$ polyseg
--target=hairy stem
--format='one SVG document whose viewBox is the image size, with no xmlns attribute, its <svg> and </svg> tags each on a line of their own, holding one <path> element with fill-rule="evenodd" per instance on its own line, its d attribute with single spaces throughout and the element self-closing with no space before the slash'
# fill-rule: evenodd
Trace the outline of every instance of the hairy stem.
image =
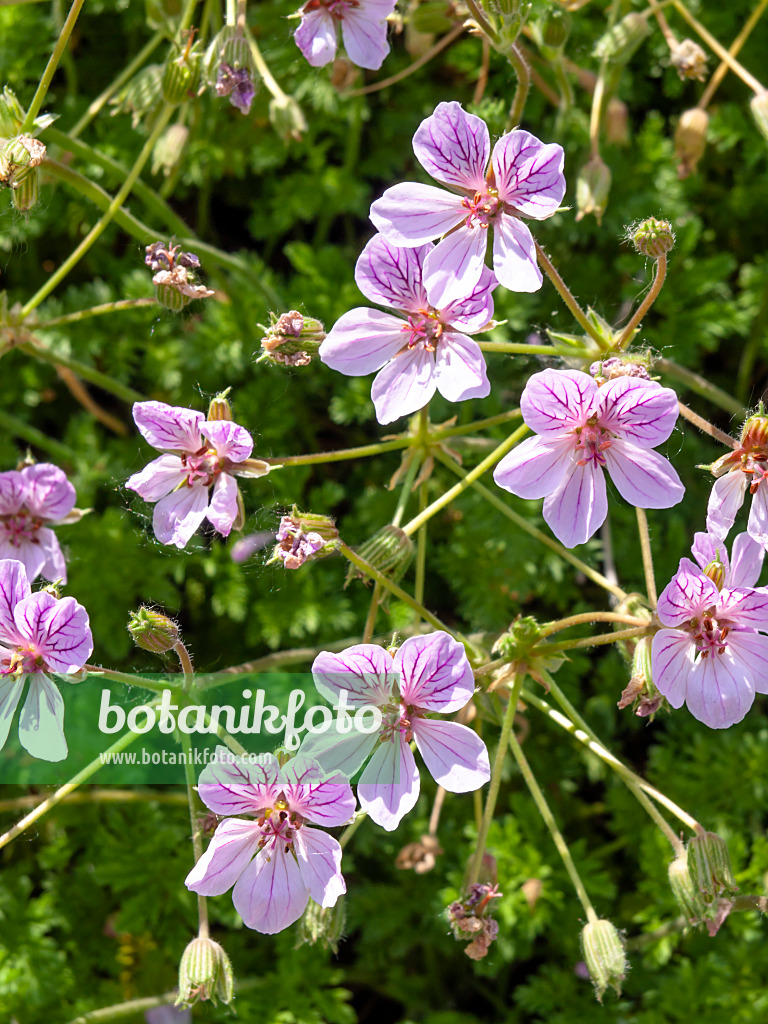
<svg viewBox="0 0 768 1024">
<path fill-rule="evenodd" d="M 547 275 L 569 310 L 579 324 L 585 331 L 597 344 L 601 350 L 605 350 L 607 346 L 604 340 L 590 322 L 558 272 L 536 240 L 534 240 L 538 262 Z"/>
<path fill-rule="evenodd" d="M 683 383 L 693 391 L 709 400 L 713 404 L 734 415 L 743 416 L 746 412 L 746 408 L 737 399 L 715 385 L 699 374 L 679 365 L 671 360 L 663 358 L 656 361 L 654 365 L 663 372 Z"/>
<path fill-rule="evenodd" d="M 516 44 L 512 44 L 509 49 L 508 54 L 509 61 L 513 66 L 517 76 L 517 84 L 513 102 L 508 115 L 506 129 L 510 131 L 518 126 L 521 120 L 528 97 L 531 81 L 530 69 L 523 54 Z"/>
<path fill-rule="evenodd" d="M 610 612 L 595 611 L 577 614 L 546 624 L 541 630 L 539 635 L 542 639 L 559 631 L 578 625 L 596 622 L 610 622 L 621 623 L 636 626 L 644 626 L 648 624 L 645 620 L 629 615 Z"/>
<path fill-rule="evenodd" d="M 666 276 L 667 262 L 667 254 L 662 254 L 655 261 L 654 279 L 648 292 L 619 337 L 615 346 L 617 350 L 624 350 L 632 339 L 636 330 L 660 293 Z"/>
<path fill-rule="evenodd" d="M 647 517 L 644 509 L 636 507 L 636 512 L 646 589 L 649 604 L 652 610 L 656 609 L 657 601 L 657 594 L 648 526 Z"/>
<path fill-rule="evenodd" d="M 726 446 L 736 450 L 739 446 L 739 442 L 696 413 L 682 402 L 679 402 L 679 411 L 682 416 L 703 432 L 717 440 Z"/>
</svg>

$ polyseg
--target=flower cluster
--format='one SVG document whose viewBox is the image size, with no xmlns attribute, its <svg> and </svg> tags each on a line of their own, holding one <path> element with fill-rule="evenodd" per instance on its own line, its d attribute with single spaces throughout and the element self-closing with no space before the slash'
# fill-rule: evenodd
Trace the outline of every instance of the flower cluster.
<svg viewBox="0 0 768 1024">
<path fill-rule="evenodd" d="M 0 473 L 0 558 L 18 559 L 24 566 L 28 580 L 32 582 L 40 575 L 52 582 L 58 580 L 65 584 L 67 579 L 66 564 L 58 539 L 49 525 L 65 522 L 73 513 L 76 497 L 75 490 L 63 471 L 51 464 L 42 463 L 24 467 L 20 470 Z"/>
<path fill-rule="evenodd" d="M 377 70 L 390 50 L 387 41 L 387 19 L 394 11 L 396 0 L 308 0 L 300 10 L 301 22 L 294 34 L 295 42 L 312 67 L 322 67 L 335 59 L 337 48 L 337 35 L 340 28 L 345 50 L 351 62 L 363 68 Z"/>
<path fill-rule="evenodd" d="M 215 293 L 197 282 L 196 272 L 202 267 L 199 258 L 191 252 L 183 252 L 179 255 L 180 246 L 166 246 L 164 242 L 158 241 L 146 247 L 145 263 L 153 272 L 152 282 L 155 286 L 157 299 L 163 305 L 172 309 L 181 308 L 191 300 L 210 297 Z"/>
</svg>

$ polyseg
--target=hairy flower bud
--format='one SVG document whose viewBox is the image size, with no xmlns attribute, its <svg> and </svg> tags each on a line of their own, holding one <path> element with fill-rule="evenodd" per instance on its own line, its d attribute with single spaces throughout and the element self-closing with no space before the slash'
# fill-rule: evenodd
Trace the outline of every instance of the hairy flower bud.
<svg viewBox="0 0 768 1024">
<path fill-rule="evenodd" d="M 566 11 L 552 8 L 548 13 L 540 28 L 540 46 L 543 56 L 549 60 L 555 59 L 560 56 L 571 32 L 572 22 L 572 16 Z"/>
<path fill-rule="evenodd" d="M 648 19 L 641 14 L 635 12 L 631 12 L 618 22 L 601 37 L 596 44 L 593 52 L 596 57 L 614 64 L 626 64 L 649 34 L 650 30 Z"/>
<path fill-rule="evenodd" d="M 740 447 L 746 450 L 757 450 L 762 451 L 768 448 L 768 418 L 760 408 L 757 413 L 747 418 L 742 429 Z"/>
<path fill-rule="evenodd" d="M 299 105 L 293 97 L 284 94 L 271 100 L 269 106 L 269 117 L 271 123 L 278 136 L 287 142 L 291 140 L 300 141 L 308 126 L 303 113 Z"/>
<path fill-rule="evenodd" d="M 708 58 L 702 47 L 693 40 L 686 38 L 672 49 L 671 56 L 671 63 L 676 69 L 681 80 L 692 79 L 703 81 L 706 76 Z"/>
<path fill-rule="evenodd" d="M 0 138 L 9 138 L 16 135 L 24 119 L 24 112 L 19 103 L 14 92 L 9 87 L 5 85 L 0 101 Z"/>
<path fill-rule="evenodd" d="M 287 366 L 302 366 L 310 363 L 326 336 L 323 325 L 319 320 L 305 316 L 297 311 L 293 310 L 278 317 L 270 313 L 271 323 L 268 327 L 261 324 L 257 325 L 266 333 L 261 341 L 262 353 L 260 359 Z"/>
<path fill-rule="evenodd" d="M 716 898 L 722 896 L 730 897 L 739 891 L 733 878 L 729 855 L 725 841 L 715 833 L 705 832 L 692 837 L 688 845 L 688 865 L 693 885 L 701 896 L 705 904 L 709 904 Z"/>
<path fill-rule="evenodd" d="M 413 559 L 414 546 L 409 536 L 399 527 L 387 524 L 355 550 L 358 555 L 385 576 L 395 582 L 400 580 Z M 355 577 L 364 579 L 368 578 L 363 571 L 351 564 L 347 574 L 345 586 Z"/>
<path fill-rule="evenodd" d="M 344 935 L 346 917 L 344 896 L 340 896 L 332 907 L 322 908 L 311 898 L 298 924 L 298 933 L 296 947 L 306 944 L 313 945 L 319 943 L 335 955 L 338 951 L 338 947 Z"/>
<path fill-rule="evenodd" d="M 231 1004 L 234 994 L 234 977 L 231 963 L 228 956 L 220 945 L 209 938 L 196 938 L 189 943 L 182 956 L 179 969 L 179 994 L 175 1006 L 193 1007 L 198 1001 L 210 1000 L 215 1006 L 220 999 L 226 1005 Z"/>
<path fill-rule="evenodd" d="M 174 105 L 180 104 L 193 96 L 197 87 L 200 69 L 201 56 L 197 45 L 193 45 L 194 30 L 189 30 L 186 44 L 182 52 L 177 56 L 169 55 L 163 70 L 162 83 L 162 91 L 163 97 L 167 103 Z"/>
<path fill-rule="evenodd" d="M 611 171 L 597 153 L 579 170 L 576 186 L 577 208 L 576 222 L 588 214 L 594 214 L 599 225 L 606 206 L 611 184 Z"/>
<path fill-rule="evenodd" d="M 697 925 L 706 914 L 707 908 L 692 880 L 688 866 L 688 852 L 684 850 L 669 864 L 668 876 L 674 898 L 690 925 Z"/>
<path fill-rule="evenodd" d="M 131 613 L 127 628 L 137 646 L 152 653 L 161 654 L 172 650 L 180 637 L 179 627 L 173 620 L 163 614 L 143 605 L 139 610 Z"/>
<path fill-rule="evenodd" d="M 650 217 L 633 225 L 629 230 L 629 236 L 638 253 L 656 259 L 670 251 L 674 245 L 675 237 L 670 221 Z"/>
<path fill-rule="evenodd" d="M 625 977 L 628 966 L 622 941 L 614 925 L 604 918 L 586 923 L 581 934 L 581 942 L 584 959 L 594 986 L 597 999 L 602 1003 L 603 994 L 609 986 L 613 987 L 617 994 L 621 995 L 621 984 Z"/>
<path fill-rule="evenodd" d="M 705 151 L 709 116 L 705 110 L 697 107 L 684 112 L 679 119 L 675 134 L 675 152 L 678 162 L 678 176 L 683 179 L 694 172 Z"/>
</svg>

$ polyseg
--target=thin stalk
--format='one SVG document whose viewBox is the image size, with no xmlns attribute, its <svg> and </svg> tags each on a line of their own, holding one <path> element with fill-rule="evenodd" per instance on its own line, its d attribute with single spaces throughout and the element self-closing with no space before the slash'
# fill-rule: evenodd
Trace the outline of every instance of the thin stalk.
<svg viewBox="0 0 768 1024">
<path fill-rule="evenodd" d="M 49 437 L 37 428 L 27 423 L 0 407 L 0 427 L 7 436 L 17 436 L 32 445 L 51 454 L 58 460 L 73 467 L 78 461 L 78 454 L 71 448 L 54 439 Z"/>
<path fill-rule="evenodd" d="M 155 1008 L 175 1003 L 178 996 L 178 988 L 160 995 L 136 999 L 91 1011 L 72 1019 L 68 1024 L 106 1024 L 110 1022 L 127 1018 L 135 1019 L 146 1011 Z M 235 990 L 236 994 L 256 989 L 263 984 L 263 976 L 256 978 L 246 978 L 235 983 Z"/>
<path fill-rule="evenodd" d="M 679 0 L 673 0 L 673 6 L 721 60 L 735 74 L 751 89 L 758 95 L 764 91 L 763 85 L 736 60 L 722 45 L 687 9 Z"/>
<path fill-rule="evenodd" d="M 86 665 L 85 670 L 90 675 L 94 675 L 101 678 L 122 683 L 129 686 L 134 686 L 154 692 L 162 693 L 165 689 L 169 689 L 176 695 L 180 688 L 169 681 L 158 682 L 138 675 L 112 670 L 98 666 Z"/>
<path fill-rule="evenodd" d="M 678 47 L 678 41 L 667 20 L 662 8 L 656 0 L 648 0 L 649 6 L 655 17 L 666 42 L 671 52 L 674 52 Z"/>
<path fill-rule="evenodd" d="M 521 50 L 513 43 L 508 50 L 508 58 L 517 75 L 517 83 L 512 105 L 509 112 L 506 126 L 508 131 L 517 127 L 520 123 L 529 94 L 531 81 L 530 70 Z"/>
<path fill-rule="evenodd" d="M 92 803 L 147 803 L 186 804 L 186 796 L 180 793 L 164 792 L 139 792 L 135 790 L 119 789 L 115 787 L 108 787 L 76 792 L 64 797 L 61 802 L 67 804 Z M 36 806 L 46 799 L 45 795 L 37 793 L 30 795 L 0 801 L 0 812 L 19 810 Z"/>
<path fill-rule="evenodd" d="M 440 430 L 430 433 L 429 438 L 430 442 L 438 441 L 447 438 L 465 434 L 469 434 L 495 426 L 503 424 L 515 419 L 521 418 L 522 413 L 519 408 L 461 426 Z"/>
<path fill-rule="evenodd" d="M 392 518 L 391 523 L 393 526 L 400 527 L 402 521 L 416 476 L 421 464 L 421 460 L 417 452 L 413 452 L 402 484 L 395 511 Z"/>
<path fill-rule="evenodd" d="M 28 134 L 32 128 L 34 121 L 41 108 L 49 87 L 81 10 L 84 0 L 74 0 L 60 33 L 51 56 L 23 121 L 19 134 Z"/>
<path fill-rule="evenodd" d="M 649 624 L 645 623 L 642 627 L 634 627 L 610 633 L 600 634 L 578 639 L 563 641 L 532 648 L 531 657 L 545 657 L 552 653 L 605 645 L 641 636 L 648 635 Z"/>
<path fill-rule="evenodd" d="M 204 810 L 195 789 L 196 781 L 193 763 L 193 757 L 191 737 L 187 734 L 177 730 L 177 736 L 180 740 L 185 756 L 185 768 L 186 791 L 189 810 L 194 861 L 195 866 L 203 854 L 200 820 Z M 198 893 L 198 938 L 206 938 L 210 936 L 206 897 Z"/>
<path fill-rule="evenodd" d="M 182 33 L 186 31 L 191 26 L 195 8 L 197 5 L 198 0 L 188 0 L 183 11 L 179 26 L 179 32 Z"/>
<path fill-rule="evenodd" d="M 150 156 L 155 144 L 162 133 L 174 111 L 174 106 L 166 104 L 159 116 L 156 124 L 122 186 L 103 215 L 70 255 L 23 307 L 21 316 L 25 317 L 43 301 L 67 275 L 101 235 L 131 191 L 134 183 Z"/>
<path fill-rule="evenodd" d="M 348 91 L 343 94 L 345 99 L 369 94 L 385 89 L 403 80 L 428 63 L 443 50 L 449 46 L 467 30 L 463 22 L 453 28 L 443 36 L 428 50 L 414 61 L 406 68 L 394 75 L 373 84 Z"/>
<path fill-rule="evenodd" d="M 616 343 L 616 349 L 623 350 L 633 338 L 635 331 L 658 296 L 664 283 L 667 266 L 667 254 L 662 254 L 656 260 L 653 280 L 650 289 L 619 337 Z"/>
<path fill-rule="evenodd" d="M 145 400 L 143 395 L 126 385 L 82 362 L 63 356 L 40 344 L 27 343 L 17 347 L 25 354 L 39 360 L 70 371 L 106 391 L 130 403 Z"/>
<path fill-rule="evenodd" d="M 404 436 L 395 440 L 378 442 L 368 445 L 328 452 L 320 452 L 303 455 L 267 458 L 263 460 L 273 466 L 284 466 L 305 465 L 329 462 L 335 462 L 377 455 L 385 452 L 398 450 L 409 446 L 414 442 L 410 436 Z"/>
<path fill-rule="evenodd" d="M 215 733 L 230 750 L 238 756 L 245 756 L 249 752 L 217 722 Z M 210 727 L 212 720 L 210 715 L 204 711 L 204 719 L 206 726 Z"/>
<path fill-rule="evenodd" d="M 647 597 L 650 606 L 653 611 L 657 604 L 657 594 L 647 518 L 645 510 L 636 506 L 637 523 L 640 541 Z"/>
<path fill-rule="evenodd" d="M 423 605 L 426 572 L 427 536 L 428 527 L 426 523 L 417 532 L 417 548 L 415 574 L 414 596 L 417 601 Z M 427 485 L 426 481 L 419 486 L 419 513 L 423 512 L 427 505 Z"/>
<path fill-rule="evenodd" d="M 184 676 L 184 686 L 186 690 L 190 689 L 193 683 L 194 671 L 190 656 L 185 646 L 181 640 L 177 640 L 173 648 L 178 657 Z"/>
<path fill-rule="evenodd" d="M 696 413 L 682 402 L 678 402 L 680 414 L 700 430 L 726 446 L 736 450 L 739 446 L 739 442 Z"/>
<path fill-rule="evenodd" d="M 573 106 L 574 100 L 573 88 L 562 58 L 561 57 L 551 63 L 554 73 L 559 92 L 559 99 L 556 120 L 556 131 L 561 131 L 569 112 Z"/>
<path fill-rule="evenodd" d="M 642 626 L 647 625 L 647 621 L 633 616 L 611 612 L 603 612 L 597 611 L 577 614 L 546 624 L 541 630 L 538 636 L 542 639 L 564 629 L 583 624 L 588 624 L 594 622 L 611 622 Z"/>
<path fill-rule="evenodd" d="M 712 384 L 705 378 L 699 374 L 679 365 L 671 360 L 664 358 L 655 361 L 655 366 L 687 386 L 696 393 L 706 398 L 715 405 L 736 416 L 743 416 L 746 412 L 746 408 L 737 399 L 718 387 Z"/>
<path fill-rule="evenodd" d="M 469 10 L 473 21 L 475 21 L 480 29 L 491 42 L 498 42 L 498 35 L 486 19 L 482 10 L 474 0 L 465 0 L 466 6 Z"/>
<path fill-rule="evenodd" d="M 403 529 L 408 536 L 414 534 L 427 521 L 449 504 L 481 476 L 490 469 L 529 432 L 529 428 L 523 424 L 499 445 L 458 483 L 451 488 L 408 523 Z"/>
<path fill-rule="evenodd" d="M 522 750 L 513 732 L 510 731 L 507 738 L 509 746 L 525 782 L 541 816 L 550 833 L 583 908 L 589 922 L 596 922 L 598 917 L 590 900 L 585 887 L 577 870 L 569 849 L 556 823 L 551 810 Z"/>
<path fill-rule="evenodd" d="M 563 352 L 553 345 L 536 345 L 524 343 L 489 342 L 478 342 L 481 351 L 505 354 L 539 355 L 560 356 Z M 585 350 L 569 350 L 567 354 L 577 356 L 587 356 L 591 354 Z"/>
<path fill-rule="evenodd" d="M 46 321 L 42 321 L 34 324 L 34 330 L 40 331 L 49 329 L 67 324 L 76 323 L 93 317 L 121 311 L 128 309 L 150 306 L 157 308 L 157 303 L 155 297 L 142 297 L 140 298 L 120 300 L 102 304 L 59 316 Z"/>
<path fill-rule="evenodd" d="M 356 816 L 353 822 L 349 825 L 346 828 L 339 840 L 339 844 L 342 850 L 344 850 L 353 836 L 367 818 L 368 817 L 367 812 L 359 812 Z"/>
<path fill-rule="evenodd" d="M 381 585 L 376 581 L 373 590 L 371 600 L 363 632 L 362 643 L 366 644 L 371 642 L 375 628 L 375 624 L 380 602 L 381 594 Z"/>
<path fill-rule="evenodd" d="M 474 856 L 468 881 L 468 886 L 478 882 L 488 836 L 499 792 L 509 736 L 510 736 L 524 678 L 524 673 L 518 673 L 515 677 L 509 694 L 507 707 L 502 722 L 502 727 L 493 767 Z"/>
<path fill-rule="evenodd" d="M 590 322 L 563 280 L 536 240 L 534 240 L 538 262 L 547 275 L 565 304 L 576 320 L 585 331 L 597 344 L 601 350 L 605 350 L 607 346 L 605 341 Z"/>
<path fill-rule="evenodd" d="M 504 502 L 501 497 L 477 481 L 471 485 L 485 499 L 520 528 L 553 551 L 592 581 L 614 595 L 620 600 L 624 600 L 627 596 L 626 592 L 553 539 L 534 527 Z M 465 472 L 454 462 L 438 450 L 434 455 L 440 462 L 460 476 Z"/>
<path fill-rule="evenodd" d="M 246 37 L 248 41 L 256 68 L 263 80 L 269 92 L 275 99 L 282 100 L 288 100 L 287 96 L 274 78 L 262 55 L 257 43 L 254 37 L 250 31 L 246 29 Z"/>
<path fill-rule="evenodd" d="M 752 12 L 739 33 L 729 48 L 728 52 L 731 57 L 735 58 L 747 40 L 768 5 L 768 0 L 760 0 L 760 2 Z M 723 59 L 712 75 L 697 105 L 700 109 L 705 109 L 728 71 L 728 63 Z"/>
</svg>

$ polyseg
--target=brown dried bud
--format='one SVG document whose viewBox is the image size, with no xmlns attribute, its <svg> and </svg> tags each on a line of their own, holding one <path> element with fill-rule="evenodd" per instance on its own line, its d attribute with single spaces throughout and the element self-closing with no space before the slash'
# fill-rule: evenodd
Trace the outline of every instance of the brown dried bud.
<svg viewBox="0 0 768 1024">
<path fill-rule="evenodd" d="M 436 863 L 436 857 L 444 852 L 435 836 L 427 834 L 422 836 L 419 842 L 410 843 L 401 849 L 396 858 L 396 868 L 403 870 L 412 870 L 420 874 L 425 873 L 433 869 Z"/>
<path fill-rule="evenodd" d="M 706 76 L 708 58 L 702 47 L 691 39 L 687 38 L 674 48 L 671 53 L 671 63 L 676 69 L 681 80 L 689 79 L 704 80 Z"/>
<path fill-rule="evenodd" d="M 705 152 L 709 117 L 706 111 L 697 107 L 684 112 L 679 119 L 675 134 L 675 153 L 678 160 L 678 174 L 681 179 L 685 178 L 695 171 L 699 161 Z"/>
</svg>

